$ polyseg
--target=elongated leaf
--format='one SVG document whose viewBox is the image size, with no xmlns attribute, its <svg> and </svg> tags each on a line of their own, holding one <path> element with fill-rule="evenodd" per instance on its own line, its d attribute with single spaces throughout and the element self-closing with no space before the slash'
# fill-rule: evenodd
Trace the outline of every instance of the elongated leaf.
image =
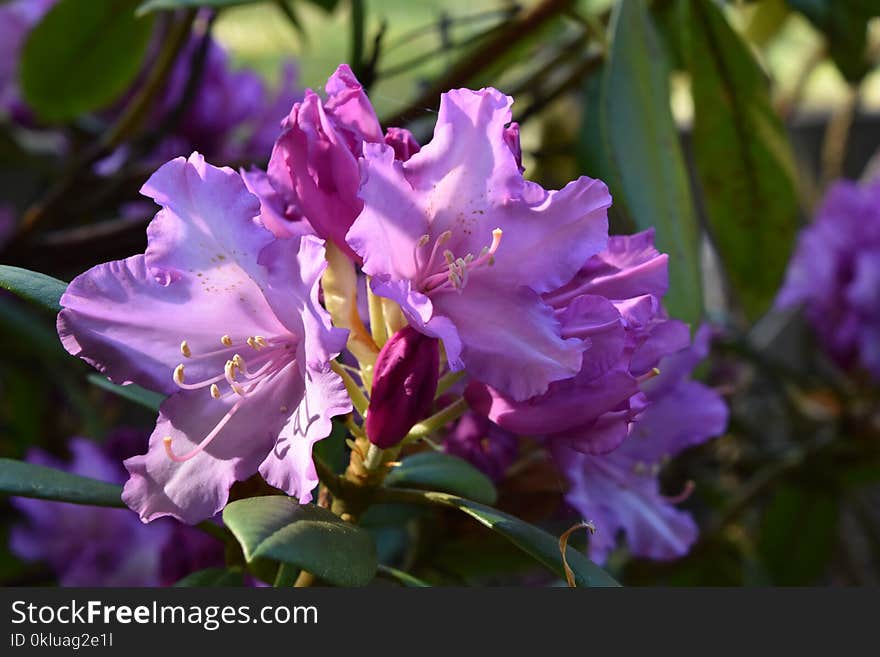
<svg viewBox="0 0 880 657">
<path fill-rule="evenodd" d="M 125 386 L 114 384 L 100 374 L 94 373 L 87 376 L 90 383 L 158 413 L 161 402 L 166 398 L 163 395 L 143 388 L 135 384 L 130 384 Z"/>
<path fill-rule="evenodd" d="M 405 458 L 400 465 L 392 470 L 385 479 L 385 485 L 448 492 L 486 504 L 494 504 L 497 498 L 497 493 L 491 480 L 465 460 L 448 454 L 436 452 L 421 452 Z"/>
<path fill-rule="evenodd" d="M 399 489 L 388 489 L 385 495 L 380 497 L 385 501 L 391 501 L 440 505 L 458 509 L 507 539 L 560 577 L 565 577 L 564 568 L 558 539 L 545 531 L 497 509 L 470 500 L 440 492 Z M 567 545 L 566 552 L 567 563 L 573 572 L 577 586 L 590 587 L 611 587 L 619 585 L 612 577 L 582 554 Z"/>
<path fill-rule="evenodd" d="M 206 7 L 219 8 L 250 4 L 261 2 L 265 2 L 268 0 L 147 0 L 141 2 L 137 9 L 137 14 L 140 16 L 154 11 L 167 10 L 175 10 L 185 8 Z"/>
<path fill-rule="evenodd" d="M 872 16 L 880 16 L 880 4 L 875 0 L 788 0 L 788 4 L 805 15 L 826 36 L 830 54 L 841 73 L 852 82 L 859 82 L 871 68 L 867 50 L 867 34 L 868 22 Z"/>
<path fill-rule="evenodd" d="M 622 0 L 615 8 L 611 24 L 613 39 L 603 82 L 600 122 L 615 176 L 609 182 L 615 205 L 623 205 L 639 230 L 655 227 L 657 248 L 669 254 L 670 287 L 664 302 L 672 315 L 693 324 L 699 322 L 702 312 L 701 271 L 699 254 L 700 234 L 678 132 L 671 113 L 669 91 L 669 73 L 661 44 L 647 12 L 645 0 Z"/>
<path fill-rule="evenodd" d="M 134 13 L 139 0 L 60 0 L 31 32 L 24 46 L 20 66 L 21 85 L 26 102 L 40 117 L 51 122 L 69 121 L 84 113 L 103 108 L 119 97 L 132 83 L 141 67 L 152 31 L 152 17 L 138 19 Z"/>
<path fill-rule="evenodd" d="M 61 308 L 59 301 L 61 296 L 67 287 L 67 283 L 46 275 L 21 268 L 5 265 L 0 265 L 0 287 L 9 291 L 24 299 L 39 305 L 53 312 L 58 312 Z"/>
<path fill-rule="evenodd" d="M 121 497 L 121 486 L 26 462 L 5 458 L 0 460 L 0 494 L 11 495 L 89 505 L 108 507 L 124 507 Z"/>
<path fill-rule="evenodd" d="M 312 505 L 300 505 L 286 496 L 266 496 L 240 500 L 230 503 L 223 511 L 224 522 L 242 546 L 247 561 L 263 557 L 295 565 L 332 584 L 340 586 L 361 586 L 367 584 L 374 576 L 377 566 L 376 550 L 372 539 L 367 531 L 353 524 L 345 522 L 328 510 Z"/>
<path fill-rule="evenodd" d="M 769 306 L 782 280 L 796 232 L 798 212 L 795 163 L 785 131 L 770 102 L 767 80 L 749 51 L 711 0 L 690 0 L 683 5 L 691 10 L 678 24 L 687 27 L 688 56 L 695 110 L 693 150 L 714 241 L 738 298 L 750 319 L 759 317 Z"/>
<path fill-rule="evenodd" d="M 174 584 L 174 587 L 184 588 L 195 587 L 228 587 L 243 586 L 243 573 L 239 570 L 233 570 L 225 568 L 208 568 L 191 573 Z"/>
</svg>

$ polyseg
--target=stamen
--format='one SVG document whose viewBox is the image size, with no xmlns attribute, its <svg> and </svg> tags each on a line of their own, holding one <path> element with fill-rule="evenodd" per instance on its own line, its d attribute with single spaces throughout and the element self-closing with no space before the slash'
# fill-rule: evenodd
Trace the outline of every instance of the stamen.
<svg viewBox="0 0 880 657">
<path fill-rule="evenodd" d="M 184 364 L 179 364 L 175 369 L 173 374 L 173 378 L 176 383 L 181 386 L 184 385 Z"/>
<path fill-rule="evenodd" d="M 419 240 L 417 244 L 417 248 L 421 248 L 428 244 L 430 240 L 430 235 L 428 234 L 424 234 Z"/>
<path fill-rule="evenodd" d="M 216 384 L 211 384 L 210 391 L 211 396 L 215 399 L 220 399 L 221 395 L 219 388 Z"/>
<path fill-rule="evenodd" d="M 661 371 L 656 366 L 646 373 L 640 376 L 636 379 L 639 384 L 641 384 L 660 375 Z"/>
<path fill-rule="evenodd" d="M 232 346 L 233 342 L 231 338 L 228 334 L 221 336 L 221 343 L 228 347 Z"/>
<path fill-rule="evenodd" d="M 246 341 L 247 345 L 256 350 L 258 349 L 258 347 L 254 337 L 248 337 Z"/>
<path fill-rule="evenodd" d="M 224 367 L 224 375 L 227 380 L 231 385 L 235 381 L 236 369 L 237 369 L 235 363 L 231 360 L 227 360 Z"/>
<path fill-rule="evenodd" d="M 187 341 L 183 339 L 180 346 L 180 350 L 182 354 L 185 358 L 190 358 L 192 354 L 189 346 Z"/>
<path fill-rule="evenodd" d="M 688 480 L 685 484 L 683 490 L 675 496 L 662 496 L 665 500 L 667 502 L 671 504 L 677 504 L 686 500 L 695 490 L 696 486 L 693 480 Z"/>
<path fill-rule="evenodd" d="M 171 446 L 172 440 L 172 436 L 165 436 L 163 439 L 164 446 L 166 453 L 171 460 L 179 463 L 186 462 L 204 450 L 213 440 L 233 417 L 240 407 L 243 400 L 238 400 L 205 438 L 194 448 L 189 452 L 181 456 L 175 454 Z"/>
<path fill-rule="evenodd" d="M 258 335 L 253 337 L 255 341 L 258 346 L 264 348 L 269 346 L 269 344 L 267 340 L 264 336 Z"/>
</svg>

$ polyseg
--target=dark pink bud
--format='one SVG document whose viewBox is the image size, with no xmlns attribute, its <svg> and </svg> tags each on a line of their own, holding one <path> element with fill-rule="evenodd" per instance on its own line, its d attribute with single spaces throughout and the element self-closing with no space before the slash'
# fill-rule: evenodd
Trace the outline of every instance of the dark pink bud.
<svg viewBox="0 0 880 657">
<path fill-rule="evenodd" d="M 365 429 L 370 442 L 383 449 L 391 447 L 399 443 L 416 423 L 428 416 L 431 411 L 438 383 L 439 369 L 439 353 L 438 340 L 426 336 L 407 326 L 393 335 L 379 352 L 374 370 L 372 390 L 365 423 Z"/>
</svg>

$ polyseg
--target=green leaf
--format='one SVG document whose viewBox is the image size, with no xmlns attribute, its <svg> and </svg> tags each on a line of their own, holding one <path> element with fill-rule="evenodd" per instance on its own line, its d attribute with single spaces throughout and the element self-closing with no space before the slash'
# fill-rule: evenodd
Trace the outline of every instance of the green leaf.
<svg viewBox="0 0 880 657">
<path fill-rule="evenodd" d="M 840 71 L 850 82 L 859 82 L 870 70 L 867 42 L 868 22 L 872 17 L 880 15 L 880 4 L 875 0 L 788 0 L 788 4 L 805 15 L 825 36 L 828 42 L 829 53 Z"/>
<path fill-rule="evenodd" d="M 243 574 L 240 570 L 236 570 L 224 568 L 208 568 L 191 573 L 174 584 L 174 587 L 186 588 L 193 587 L 230 587 L 243 586 Z"/>
<path fill-rule="evenodd" d="M 803 585 L 816 584 L 826 568 L 833 551 L 837 534 L 838 505 L 830 492 L 824 488 L 820 490 L 793 485 L 784 485 L 777 489 L 763 517 L 757 549 L 774 585 Z"/>
<path fill-rule="evenodd" d="M 136 12 L 138 16 L 142 16 L 151 12 L 163 10 L 175 10 L 185 8 L 195 8 L 199 7 L 220 8 L 264 2 L 268 0 L 146 0 L 139 5 Z"/>
<path fill-rule="evenodd" d="M 0 494 L 10 495 L 106 507 L 124 507 L 121 497 L 121 486 L 73 474 L 52 468 L 16 460 L 2 458 L 0 462 Z"/>
<path fill-rule="evenodd" d="M 669 254 L 670 288 L 663 302 L 673 316 L 693 324 L 698 322 L 702 314 L 700 251 L 700 234 L 678 132 L 670 109 L 669 78 L 665 54 L 647 11 L 645 0 L 622 0 L 613 11 L 610 30 L 613 38 L 602 86 L 600 123 L 614 174 L 609 182 L 616 206 L 624 206 L 639 231 L 655 227 L 657 249 Z"/>
<path fill-rule="evenodd" d="M 372 580 L 377 568 L 376 550 L 371 537 L 365 529 L 344 521 L 326 509 L 312 505 L 300 505 L 286 496 L 265 496 L 240 500 L 230 503 L 223 511 L 224 522 L 242 546 L 247 562 L 263 557 L 295 565 L 334 585 L 343 586 L 362 586 Z"/>
<path fill-rule="evenodd" d="M 545 531 L 504 512 L 476 502 L 445 493 L 430 491 L 426 492 L 402 489 L 387 489 L 386 494 L 379 498 L 384 501 L 437 504 L 457 509 L 473 518 L 485 526 L 501 535 L 559 576 L 564 577 L 565 573 L 558 539 Z M 566 552 L 567 563 L 573 572 L 577 586 L 588 587 L 611 587 L 619 585 L 612 577 L 582 554 L 567 545 Z"/>
<path fill-rule="evenodd" d="M 20 268 L 6 265 L 0 265 L 0 287 L 9 291 L 24 299 L 39 305 L 53 312 L 57 312 L 61 310 L 59 299 L 66 289 L 67 283 L 43 274 Z"/>
<path fill-rule="evenodd" d="M 160 405 L 165 398 L 163 395 L 143 388 L 135 384 L 119 385 L 113 383 L 100 374 L 94 373 L 88 375 L 88 381 L 94 385 L 158 413 Z"/>
<path fill-rule="evenodd" d="M 84 113 L 104 108 L 119 97 L 128 89 L 140 70 L 152 32 L 152 18 L 137 18 L 133 12 L 139 0 L 60 0 L 30 33 L 23 48 L 19 74 L 26 103 L 43 119 L 50 122 L 67 122 Z"/>
<path fill-rule="evenodd" d="M 681 5 L 692 13 L 680 17 L 679 25 L 689 27 L 686 37 L 695 113 L 693 132 L 693 152 L 714 242 L 734 290 L 748 317 L 755 319 L 767 310 L 782 281 L 797 228 L 799 207 L 796 192 L 796 170 L 790 145 L 781 121 L 771 105 L 767 80 L 749 50 L 711 0 L 689 0 Z"/>
<path fill-rule="evenodd" d="M 419 588 L 426 588 L 431 586 L 431 585 L 405 572 L 389 566 L 381 565 L 378 566 L 378 572 L 382 573 L 392 578 L 397 580 L 406 587 Z"/>
<path fill-rule="evenodd" d="M 401 465 L 392 469 L 385 479 L 385 485 L 391 486 L 448 492 L 486 504 L 494 504 L 497 498 L 497 493 L 491 480 L 467 461 L 452 455 L 438 452 L 428 451 L 414 454 L 404 459 Z"/>
</svg>

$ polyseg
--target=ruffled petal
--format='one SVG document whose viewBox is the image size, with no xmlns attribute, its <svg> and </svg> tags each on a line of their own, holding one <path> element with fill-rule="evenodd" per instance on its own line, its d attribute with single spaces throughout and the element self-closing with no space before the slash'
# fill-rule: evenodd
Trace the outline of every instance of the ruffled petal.
<svg viewBox="0 0 880 657">
<path fill-rule="evenodd" d="M 244 398 L 231 394 L 215 400 L 204 390 L 178 392 L 163 402 L 156 427 L 150 438 L 148 453 L 124 461 L 130 476 L 123 490 L 122 498 L 146 523 L 163 516 L 172 516 L 188 524 L 194 524 L 213 516 L 225 506 L 231 484 L 254 475 L 277 441 L 280 432 L 302 400 L 305 393 L 305 384 L 298 364 L 293 360 L 271 379 L 264 380 Z M 206 438 L 234 407 L 234 412 L 209 444 L 182 463 L 172 460 L 166 452 L 164 437 L 171 437 L 171 449 L 180 457 L 187 455 Z"/>
<path fill-rule="evenodd" d="M 551 382 L 572 377 L 580 370 L 583 345 L 579 339 L 564 339 L 560 336 L 558 323 L 551 310 L 536 293 L 525 287 L 513 288 L 474 284 L 460 294 L 453 291 L 433 296 L 435 314 L 448 318 L 455 327 L 462 343 L 462 359 L 467 369 L 475 379 L 506 392 L 512 399 L 521 401 L 545 392 Z"/>
<path fill-rule="evenodd" d="M 303 504 L 311 502 L 313 489 L 318 485 L 318 479 L 312 457 L 312 450 L 315 443 L 329 436 L 332 429 L 332 417 L 350 412 L 352 408 L 351 401 L 339 376 L 328 369 L 324 371 L 307 371 L 305 375 L 305 394 L 290 419 L 281 431 L 273 447 L 258 469 L 268 483 L 282 490 Z"/>
</svg>

